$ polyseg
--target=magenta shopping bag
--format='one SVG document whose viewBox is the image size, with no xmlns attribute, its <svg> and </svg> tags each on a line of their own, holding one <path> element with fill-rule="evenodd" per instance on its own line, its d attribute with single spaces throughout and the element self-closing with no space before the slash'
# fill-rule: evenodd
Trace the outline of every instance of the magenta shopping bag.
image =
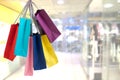
<svg viewBox="0 0 120 80">
<path fill-rule="evenodd" d="M 25 70 L 24 75 L 27 76 L 32 76 L 33 74 L 33 40 L 32 36 L 29 37 L 28 50 L 28 54 L 26 59 Z"/>
<path fill-rule="evenodd" d="M 37 12 L 35 14 L 36 19 L 38 22 L 40 26 L 43 30 L 46 35 L 47 35 L 49 40 L 51 41 L 49 42 L 52 42 L 57 39 L 58 35 L 59 37 L 61 33 L 59 31 L 53 22 L 48 15 L 44 9 L 40 9 L 42 10 L 37 10 Z"/>
</svg>

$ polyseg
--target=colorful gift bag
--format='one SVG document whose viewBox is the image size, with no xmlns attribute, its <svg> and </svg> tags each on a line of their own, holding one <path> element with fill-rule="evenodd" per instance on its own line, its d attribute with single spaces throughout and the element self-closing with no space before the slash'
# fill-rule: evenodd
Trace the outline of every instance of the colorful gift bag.
<svg viewBox="0 0 120 80">
<path fill-rule="evenodd" d="M 28 54 L 26 59 L 25 70 L 24 75 L 27 76 L 32 76 L 33 74 L 33 39 L 31 35 L 29 38 L 28 50 Z"/>
<path fill-rule="evenodd" d="M 40 34 L 36 33 L 37 34 L 33 34 L 33 64 L 34 70 L 39 70 L 47 68 L 46 67 L 46 63 L 43 51 L 43 49 L 41 41 Z"/>
<path fill-rule="evenodd" d="M 36 19 L 38 22 L 40 26 L 48 37 L 48 39 L 51 41 L 49 42 L 54 42 L 52 41 L 56 40 L 57 37 L 61 34 L 57 28 L 48 15 L 44 9 L 40 9 L 42 10 L 37 10 L 37 12 L 35 14 Z"/>
<path fill-rule="evenodd" d="M 18 25 L 20 24 L 16 23 L 18 24 L 12 24 L 10 30 L 7 41 L 4 53 L 4 58 L 6 58 L 12 61 L 13 61 L 16 56 L 14 54 L 14 50 L 16 42 L 16 40 L 18 32 Z"/>
<path fill-rule="evenodd" d="M 48 67 L 50 67 L 58 63 L 58 60 L 56 55 L 54 49 L 50 43 L 50 41 L 48 39 L 47 35 L 42 35 L 41 37 L 43 49 L 44 53 L 47 66 Z"/>
<path fill-rule="evenodd" d="M 31 19 L 25 18 L 20 18 L 20 21 L 18 30 L 18 34 L 15 48 L 15 55 L 20 56 L 26 57 L 27 55 L 28 45 L 28 41 L 30 34 L 31 29 L 30 31 L 31 27 L 32 22 Z"/>
</svg>

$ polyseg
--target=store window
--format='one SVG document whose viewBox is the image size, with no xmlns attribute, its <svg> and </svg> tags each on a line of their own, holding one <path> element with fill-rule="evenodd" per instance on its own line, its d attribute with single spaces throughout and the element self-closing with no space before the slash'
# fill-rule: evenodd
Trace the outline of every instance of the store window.
<svg viewBox="0 0 120 80">
<path fill-rule="evenodd" d="M 90 79 L 99 80 L 119 80 L 120 70 L 119 50 L 120 49 L 119 46 L 120 25 L 119 9 L 120 5 L 119 0 L 98 0 L 93 0 L 93 1 L 89 7 L 88 20 L 88 24 L 90 28 L 90 41 L 88 41 L 88 68 Z M 95 5 L 94 4 L 99 3 L 98 5 Z M 93 8 L 93 4 L 95 6 Z"/>
<path fill-rule="evenodd" d="M 53 44 L 55 47 L 56 51 L 64 52 L 71 53 L 81 53 L 82 51 L 82 45 L 83 31 L 83 24 L 82 26 L 83 22 L 83 21 L 79 19 L 77 20 L 78 17 L 67 17 L 69 18 L 59 19 L 54 19 L 55 22 L 57 26 L 61 32 L 62 34 L 61 35 Z M 80 45 L 77 45 L 78 44 Z"/>
</svg>

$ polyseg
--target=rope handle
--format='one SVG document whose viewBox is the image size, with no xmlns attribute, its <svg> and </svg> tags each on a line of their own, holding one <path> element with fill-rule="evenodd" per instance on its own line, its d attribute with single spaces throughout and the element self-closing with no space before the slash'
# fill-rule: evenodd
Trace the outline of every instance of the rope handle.
<svg viewBox="0 0 120 80">
<path fill-rule="evenodd" d="M 36 28 L 38 33 L 41 34 L 43 33 L 42 29 L 38 26 L 40 26 L 37 21 L 35 17 L 34 12 L 33 3 L 34 3 L 34 7 L 36 4 L 33 2 L 31 1 L 29 6 L 30 16 L 35 26 L 35 28 Z M 35 7 L 38 8 L 37 6 Z"/>
<path fill-rule="evenodd" d="M 23 14 L 22 18 L 23 17 L 26 17 L 26 15 L 30 2 L 31 1 L 28 1 L 22 10 L 17 17 L 14 22 L 15 24 L 17 22 L 18 18 L 21 18 L 19 17 Z"/>
</svg>

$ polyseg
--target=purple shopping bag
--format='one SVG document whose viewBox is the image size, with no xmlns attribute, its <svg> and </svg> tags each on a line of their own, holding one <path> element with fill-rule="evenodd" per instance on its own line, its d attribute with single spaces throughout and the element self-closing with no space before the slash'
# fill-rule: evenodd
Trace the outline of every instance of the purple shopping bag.
<svg viewBox="0 0 120 80">
<path fill-rule="evenodd" d="M 26 59 L 25 70 L 24 75 L 27 76 L 32 76 L 33 74 L 33 37 L 31 35 L 29 38 L 28 50 L 28 54 Z"/>
<path fill-rule="evenodd" d="M 44 9 L 40 9 L 42 10 L 37 10 L 36 14 L 35 12 L 35 17 L 39 24 L 41 28 L 48 37 L 48 38 L 50 41 L 51 42 L 52 42 L 57 39 L 58 35 L 59 37 L 61 33 L 59 31 L 53 22 L 48 15 Z"/>
</svg>

